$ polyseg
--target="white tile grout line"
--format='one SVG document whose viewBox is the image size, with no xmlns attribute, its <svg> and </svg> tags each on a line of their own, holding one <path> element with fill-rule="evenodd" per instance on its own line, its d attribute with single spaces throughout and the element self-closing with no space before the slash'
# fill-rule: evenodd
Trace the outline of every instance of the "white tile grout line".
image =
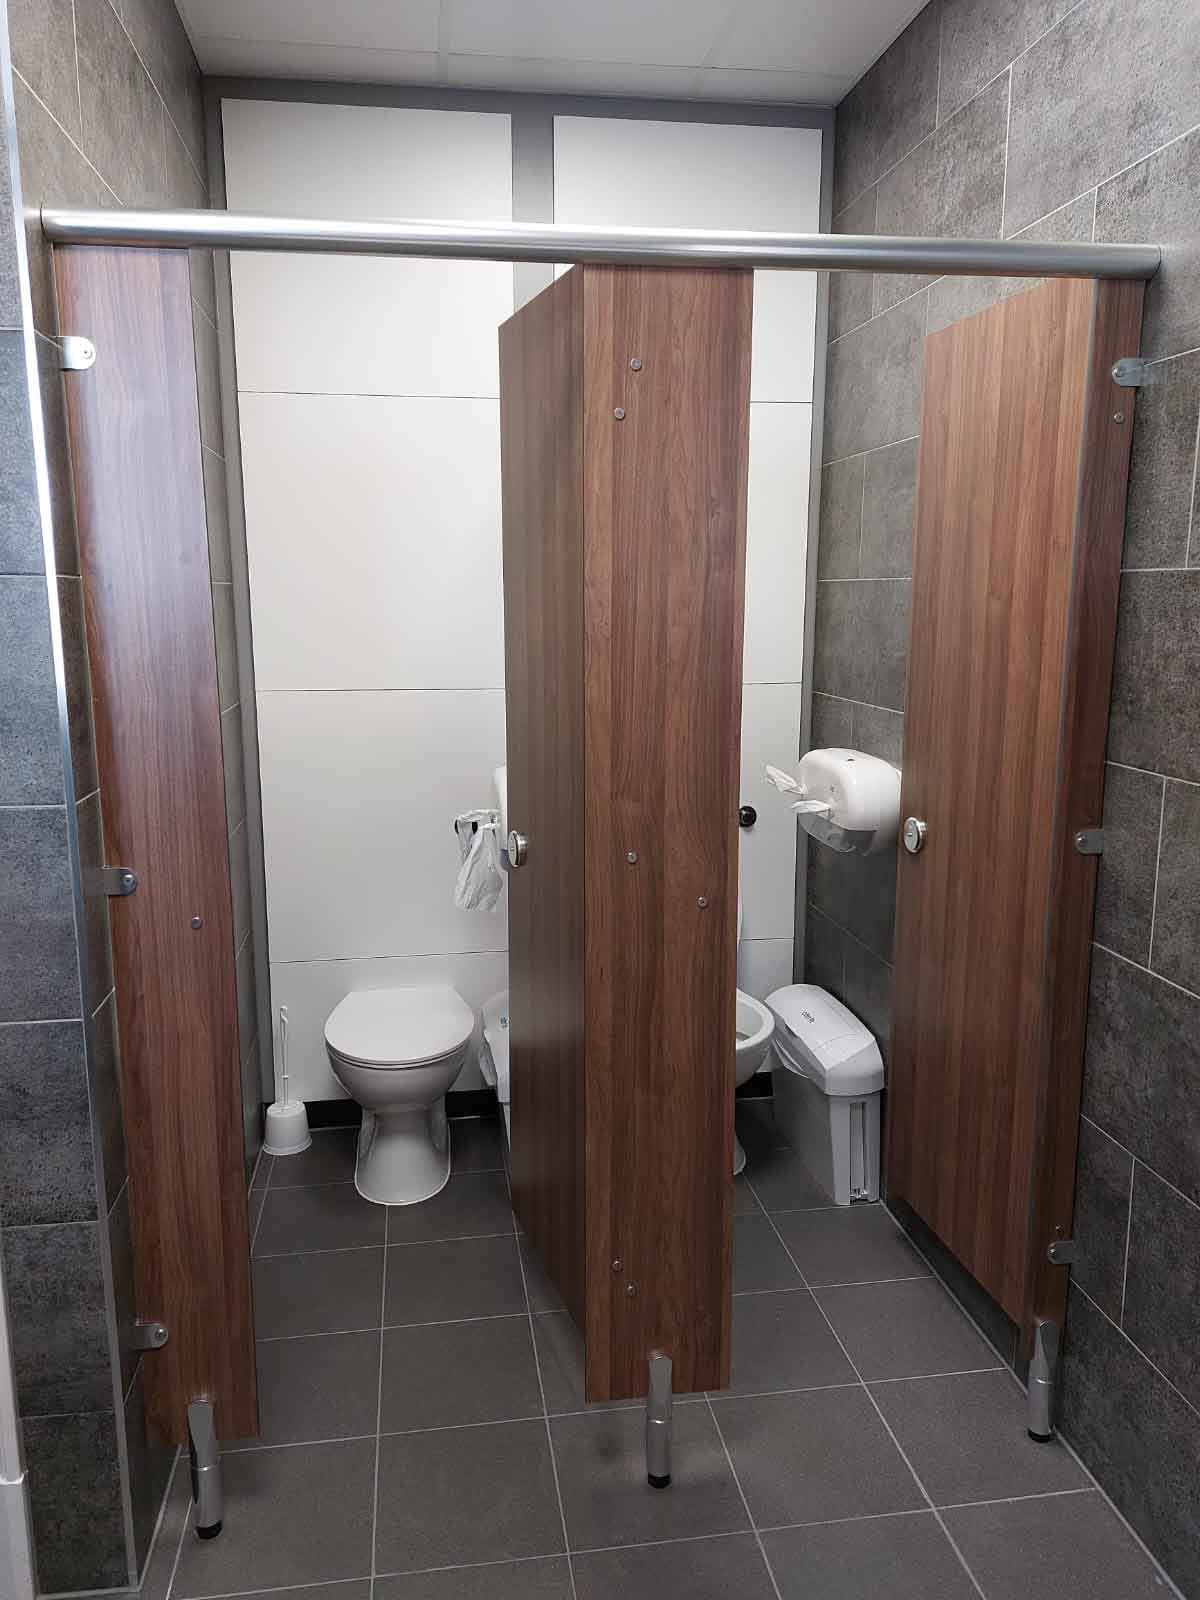
<svg viewBox="0 0 1200 1600">
<path fill-rule="evenodd" d="M 812 1299 L 882 1424 L 909 1471 L 918 1489 L 938 1523 L 972 1585 L 982 1600 L 987 1600 L 984 1590 L 966 1560 L 958 1544 L 887 1419 L 883 1411 L 825 1310 L 815 1292 L 810 1289 Z M 766 1213 L 781 1245 L 803 1280 L 804 1275 L 769 1213 Z"/>
<path fill-rule="evenodd" d="M 1164 777 L 1162 781 L 1162 791 L 1160 799 L 1160 815 L 1157 839 L 1155 869 L 1150 928 L 1147 958 L 1147 967 L 1152 969 L 1153 959 L 1159 885 L 1161 874 L 1161 864 L 1165 816 L 1166 789 L 1168 780 Z"/>
<path fill-rule="evenodd" d="M 1131 1158 L 1128 1203 L 1127 1207 L 1125 1248 L 1123 1254 L 1123 1264 L 1120 1307 L 1118 1325 L 1123 1328 L 1124 1320 L 1129 1263 L 1131 1251 L 1132 1216 L 1137 1165 L 1137 1158 Z"/>
<path fill-rule="evenodd" d="M 706 1394 L 705 1398 L 710 1418 L 715 1429 L 736 1488 L 773 1590 L 777 1600 L 784 1600 L 766 1551 L 764 1543 L 740 1480 L 728 1446 L 711 1400 Z"/>
<path fill-rule="evenodd" d="M 529 1333 L 542 1408 L 542 1416 L 560 1517 L 564 1550 L 572 1598 L 578 1600 L 570 1542 L 549 1414 L 546 1398 L 532 1308 L 529 1296 L 524 1258 L 517 1232 L 517 1220 L 515 1209 L 513 1213 L 514 1235 L 517 1239 L 517 1257 L 526 1307 Z M 506 1173 L 509 1196 L 511 1204 L 511 1182 Z"/>
</svg>

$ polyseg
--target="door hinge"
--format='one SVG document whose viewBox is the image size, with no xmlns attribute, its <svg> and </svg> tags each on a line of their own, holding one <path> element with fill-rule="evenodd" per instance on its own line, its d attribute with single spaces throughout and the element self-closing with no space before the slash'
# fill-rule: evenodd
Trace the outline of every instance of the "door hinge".
<svg viewBox="0 0 1200 1600">
<path fill-rule="evenodd" d="M 1056 1265 L 1069 1265 L 1074 1262 L 1076 1255 L 1075 1240 L 1069 1239 L 1056 1239 L 1050 1242 L 1047 1248 L 1047 1258 L 1050 1263 Z"/>
<path fill-rule="evenodd" d="M 132 1348 L 139 1351 L 149 1351 L 162 1348 L 168 1341 L 168 1329 L 161 1321 L 135 1321 L 130 1342 Z"/>
<path fill-rule="evenodd" d="M 1073 840 L 1076 851 L 1080 854 L 1086 856 L 1103 854 L 1105 841 L 1103 828 L 1094 827 L 1077 830 L 1074 834 Z"/>
<path fill-rule="evenodd" d="M 102 894 L 109 897 L 125 897 L 133 894 L 139 886 L 139 879 L 137 873 L 129 869 L 107 866 L 94 869 L 88 875 L 86 888 L 93 894 Z"/>
<path fill-rule="evenodd" d="M 1153 381 L 1152 366 L 1148 360 L 1139 356 L 1121 358 L 1116 361 L 1111 370 L 1112 379 L 1118 386 L 1133 388 L 1142 387 Z"/>
<path fill-rule="evenodd" d="M 88 337 L 75 335 L 62 335 L 59 340 L 60 354 L 60 365 L 63 370 L 89 370 L 96 364 L 97 352 L 94 344 Z"/>
</svg>

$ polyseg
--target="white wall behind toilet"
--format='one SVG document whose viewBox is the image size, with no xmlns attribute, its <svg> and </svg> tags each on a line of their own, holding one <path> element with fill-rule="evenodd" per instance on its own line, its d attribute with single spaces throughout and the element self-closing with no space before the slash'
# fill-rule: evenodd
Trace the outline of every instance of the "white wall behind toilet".
<svg viewBox="0 0 1200 1600">
<path fill-rule="evenodd" d="M 342 1097 L 324 1056 L 323 1022 L 350 989 L 447 980 L 477 1009 L 506 982 L 506 917 L 453 909 L 454 812 L 490 801 L 490 771 L 505 758 L 497 327 L 513 310 L 513 268 L 503 264 L 235 254 L 232 267 L 263 801 L 272 1005 L 287 1004 L 293 1089 L 307 1100 Z M 743 937 L 738 981 L 759 998 L 791 979 L 795 834 L 789 811 L 763 791 L 762 763 L 789 766 L 798 750 L 815 283 L 810 275 L 758 275 L 755 290 L 743 740 L 743 797 L 758 806 L 760 823 L 742 838 Z M 510 117 L 491 113 L 229 100 L 222 105 L 229 207 L 305 215 L 511 219 L 513 207 Z M 557 220 L 817 230 L 821 135 L 814 130 L 556 117 L 554 181 Z M 456 1087 L 480 1083 L 474 1053 Z"/>
</svg>

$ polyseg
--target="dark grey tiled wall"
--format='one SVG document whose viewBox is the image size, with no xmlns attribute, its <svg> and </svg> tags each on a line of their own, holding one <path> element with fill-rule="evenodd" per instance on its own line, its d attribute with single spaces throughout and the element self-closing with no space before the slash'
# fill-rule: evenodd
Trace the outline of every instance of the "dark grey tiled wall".
<svg viewBox="0 0 1200 1600">
<path fill-rule="evenodd" d="M 1142 350 L 1154 358 L 1153 384 L 1138 395 L 1104 817 L 1107 839 L 1097 909 L 1077 1202 L 1078 1255 L 1068 1332 L 1062 1424 L 1130 1519 L 1187 1592 L 1200 1592 L 1195 1486 L 1200 1477 L 1200 624 L 1200 520 L 1194 511 L 1200 379 L 1200 36 L 1192 0 L 932 0 L 837 109 L 834 227 L 839 231 L 1060 239 L 1151 239 L 1166 246 L 1165 267 L 1148 294 Z M 813 680 L 813 743 L 844 742 L 900 759 L 922 336 L 1021 288 L 1014 281 L 846 276 L 833 278 Z M 887 1037 L 895 861 L 831 857 L 809 847 L 807 975 L 833 989 Z M 1011 1335 L 950 1258 L 941 1268 L 1001 1344 Z"/>
<path fill-rule="evenodd" d="M 119 1022 L 113 989 L 107 901 L 85 895 L 76 926 L 67 807 L 73 808 L 82 871 L 104 862 L 102 807 L 94 749 L 81 579 L 75 541 L 51 260 L 31 213 L 40 203 L 202 206 L 208 203 L 199 70 L 172 0 L 8 0 L 12 74 L 4 89 L 14 102 L 31 300 L 21 305 L 9 191 L 0 210 L 0 497 L 0 854 L 6 862 L 0 916 L 0 1212 L 41 1589 L 48 1592 L 121 1586 L 144 1560 L 173 1454 L 146 1437 L 139 1362 L 127 1338 L 133 1321 L 132 1261 L 119 1074 Z M 211 259 L 193 256 L 194 322 L 200 378 L 215 619 L 228 614 L 229 550 L 216 363 L 215 301 Z M 40 401 L 51 486 L 57 610 L 62 638 L 71 763 L 64 773 L 34 464 L 31 403 Z M 241 792 L 236 646 L 230 630 L 217 626 L 232 858 L 246 807 Z M 32 330 L 39 368 L 39 395 L 29 396 L 24 375 L 24 340 Z M 121 1446 L 129 1456 L 129 1495 L 122 1496 Z M 247 1133 L 257 1138 L 258 1083 Z"/>
</svg>

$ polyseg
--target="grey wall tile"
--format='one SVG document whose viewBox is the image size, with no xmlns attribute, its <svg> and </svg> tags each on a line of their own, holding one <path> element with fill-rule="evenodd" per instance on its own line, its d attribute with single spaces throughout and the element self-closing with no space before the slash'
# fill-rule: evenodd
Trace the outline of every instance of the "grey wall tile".
<svg viewBox="0 0 1200 1600">
<path fill-rule="evenodd" d="M 830 274 L 829 311 L 829 338 L 833 339 L 868 320 L 872 314 L 873 294 L 873 274 L 861 272 L 835 272 Z M 872 234 L 876 232 L 876 211 L 875 190 L 871 186 L 833 220 L 833 232 L 844 234 Z"/>
<path fill-rule="evenodd" d="M 944 120 L 974 95 L 1068 11 L 1076 0 L 995 0 L 983 6 L 976 0 L 944 0 L 940 42 L 939 120 Z"/>
<path fill-rule="evenodd" d="M 120 1078 L 119 1039 L 115 995 L 110 994 L 91 1019 L 91 1068 L 96 1128 L 101 1150 L 105 1205 L 110 1206 L 124 1185 L 127 1174 L 127 1163 Z"/>
<path fill-rule="evenodd" d="M 64 576 L 58 580 L 58 598 L 64 662 L 67 711 L 75 795 L 80 800 L 91 794 L 98 785 L 91 686 L 84 613 L 83 579 Z"/>
<path fill-rule="evenodd" d="M 1103 821 L 1106 848 L 1100 858 L 1094 930 L 1097 942 L 1143 965 L 1148 965 L 1164 780 L 1156 775 L 1106 764 Z"/>
<path fill-rule="evenodd" d="M 234 945 L 237 949 L 250 932 L 251 905 L 250 898 L 250 870 L 247 826 L 243 823 L 233 831 L 229 841 L 230 874 L 233 920 Z"/>
<path fill-rule="evenodd" d="M 113 1406 L 113 1397 L 98 1223 L 93 1221 L 32 1227 L 5 1227 L 2 1234 L 19 1408 L 23 1417 L 102 1411 Z"/>
<path fill-rule="evenodd" d="M 871 183 L 935 128 L 937 109 L 938 47 L 941 9 L 939 0 L 925 6 L 883 56 L 874 64 L 838 107 L 834 149 L 834 210 L 839 213 Z"/>
<path fill-rule="evenodd" d="M 243 1129 L 246 1179 L 248 1184 L 252 1177 L 262 1144 L 263 1132 L 263 1101 L 259 1044 L 256 1038 L 245 1053 L 241 1068 L 241 1083 L 243 1114 Z"/>
<path fill-rule="evenodd" d="M 63 763 L 46 582 L 43 576 L 1 575 L 0 580 L 0 805 L 54 805 L 63 801 Z"/>
<path fill-rule="evenodd" d="M 75 0 L 77 48 L 85 147 L 92 162 L 123 203 L 132 206 L 161 204 L 165 198 L 164 148 L 162 102 L 108 0 Z"/>
<path fill-rule="evenodd" d="M 0 454 L 0 572 L 11 574 L 35 574 L 44 570 L 44 557 L 32 455 L 32 433 L 23 336 L 17 331 L 0 331 L 0 436 L 6 446 Z"/>
<path fill-rule="evenodd" d="M 223 712 L 239 701 L 238 667 L 235 614 L 232 587 L 229 583 L 215 583 L 212 590 L 213 598 L 214 632 L 219 703 Z"/>
<path fill-rule="evenodd" d="M 1076 1245 L 1076 1261 L 1072 1271 L 1074 1281 L 1114 1320 L 1120 1320 L 1123 1288 L 1133 1162 L 1130 1154 L 1084 1117 L 1080 1125 L 1073 1234 Z"/>
<path fill-rule="evenodd" d="M 40 394 L 50 488 L 56 572 L 60 575 L 78 575 L 79 567 L 74 513 L 73 490 L 63 387 L 63 374 L 59 365 L 58 344 L 47 335 L 39 334 L 37 340 Z"/>
<path fill-rule="evenodd" d="M 239 1055 L 243 1060 L 256 1034 L 257 1009 L 256 981 L 253 942 L 247 939 L 238 952 L 235 968 L 240 1046 Z"/>
<path fill-rule="evenodd" d="M 899 710 L 903 706 L 912 584 L 905 580 L 850 580 L 820 582 L 818 588 L 813 676 L 815 688 L 822 692 Z"/>
<path fill-rule="evenodd" d="M 955 276 L 940 279 L 930 288 L 927 331 L 931 333 L 990 307 L 1001 299 L 1034 287 L 1039 280 L 1004 278 Z M 1015 233 L 1011 237 L 1040 242 L 1085 242 L 1091 240 L 1095 197 L 1093 191 L 1076 198 L 1037 222 Z"/>
<path fill-rule="evenodd" d="M 190 208 L 204 208 L 207 204 L 206 186 L 184 141 L 175 127 L 165 108 L 162 112 L 164 157 L 164 202 L 169 205 Z"/>
<path fill-rule="evenodd" d="M 0 1022 L 70 1018 L 82 1014 L 68 857 L 65 810 L 56 808 L 0 809 L 0 859 L 8 865 L 0 880 Z"/>
<path fill-rule="evenodd" d="M 1109 759 L 1120 763 L 1193 781 L 1200 781 L 1200 570 L 1185 572 L 1126 572 L 1121 588 L 1108 750 Z"/>
<path fill-rule="evenodd" d="M 840 855 L 810 840 L 808 851 L 808 884 L 810 901 L 829 918 L 845 929 L 883 961 L 890 962 L 892 954 L 896 893 L 896 858 L 894 848 L 871 856 L 856 854 Z"/>
<path fill-rule="evenodd" d="M 1156 364 L 1153 370 L 1154 381 L 1138 390 L 1122 564 L 1127 568 L 1156 568 L 1186 565 L 1196 461 L 1197 420 L 1200 415 L 1200 350 L 1191 354 Z"/>
<path fill-rule="evenodd" d="M 858 577 L 862 514 L 865 456 L 855 455 L 822 468 L 817 574 L 819 578 L 845 578 Z"/>
<path fill-rule="evenodd" d="M 827 462 L 916 435 L 919 430 L 920 400 L 926 297 L 920 293 L 831 344 L 828 353 L 824 451 Z"/>
<path fill-rule="evenodd" d="M 1200 68 L 1195 42 L 1194 0 L 1087 0 L 1014 63 L 1009 142 L 1006 218 L 1010 228 L 1020 228 L 1127 166 L 1132 156 L 1157 148 L 1187 130 L 1195 118 Z"/>
<path fill-rule="evenodd" d="M 1193 1405 L 1200 1408 L 1200 1209 L 1139 1163 L 1134 1177 L 1130 1246 L 1123 1326 L 1126 1333 Z"/>
<path fill-rule="evenodd" d="M 232 572 L 225 463 L 223 457 L 206 447 L 202 452 L 206 520 L 207 524 L 211 581 L 232 582 Z"/>
<path fill-rule="evenodd" d="M 853 731 L 850 743 L 852 747 L 898 765 L 902 763 L 903 735 L 903 717 L 901 713 L 870 705 L 854 704 L 853 709 Z"/>
<path fill-rule="evenodd" d="M 1008 74 L 988 86 L 876 183 L 876 231 L 886 235 L 997 237 L 1001 234 L 1008 107 Z M 931 280 L 910 275 L 876 274 L 874 289 L 874 308 L 876 313 L 903 299 Z"/>
<path fill-rule="evenodd" d="M 1163 976 L 1200 994 L 1200 787 L 1168 781 L 1165 791 L 1151 967 Z"/>
<path fill-rule="evenodd" d="M 850 701 L 815 692 L 812 698 L 812 718 L 810 748 L 843 747 L 853 747 L 853 708 Z"/>
<path fill-rule="evenodd" d="M 66 1416 L 24 1420 L 23 1427 L 40 1592 L 49 1593 L 114 1588 L 128 1583 L 115 1416 L 111 1412 L 99 1415 Z"/>
<path fill-rule="evenodd" d="M 82 1022 L 75 1021 L 0 1026 L 0 1219 L 7 1226 L 90 1220 L 97 1216 L 91 1119 Z"/>
<path fill-rule="evenodd" d="M 13 65 L 62 126 L 76 139 L 80 138 L 81 124 L 75 49 L 73 0 L 8 0 L 8 23 Z"/>
<path fill-rule="evenodd" d="M 1084 1114 L 1192 1198 L 1200 1199 L 1200 1000 L 1101 950 L 1093 948 L 1083 1101 Z"/>
<path fill-rule="evenodd" d="M 167 110 L 195 165 L 204 172 L 204 131 L 199 69 L 187 33 L 171 0 L 117 0 L 117 8 L 136 49 L 164 100 Z"/>
<path fill-rule="evenodd" d="M 139 1354 L 134 1345 L 134 1328 L 137 1317 L 135 1263 L 129 1187 L 126 1183 L 115 1198 L 107 1217 L 107 1224 L 112 1275 L 114 1312 L 116 1321 L 122 1392 L 127 1393 L 139 1362 Z"/>
<path fill-rule="evenodd" d="M 85 928 L 85 1009 L 89 1015 L 102 1003 L 113 987 L 113 974 L 109 901 L 99 882 L 98 872 L 106 863 L 100 792 L 96 791 L 77 805 L 80 855 L 83 877 Z"/>
<path fill-rule="evenodd" d="M 22 324 L 14 198 L 9 172 L 8 140 L 5 127 L 0 126 L 0 329 L 18 329 Z"/>
<path fill-rule="evenodd" d="M 911 577 L 917 477 L 918 441 L 914 439 L 870 452 L 865 458 L 865 481 L 863 498 L 860 575 L 869 578 Z"/>
<path fill-rule="evenodd" d="M 805 927 L 805 964 L 804 981 L 818 985 L 841 999 L 844 991 L 844 958 L 845 936 L 841 928 L 815 906 L 810 904 L 807 909 Z"/>
<path fill-rule="evenodd" d="M 1195 1487 L 1200 1478 L 1200 1425 L 1193 1411 L 1117 1329 L 1075 1289 L 1071 1292 L 1062 1380 L 1061 1425 L 1065 1435 L 1186 1594 L 1200 1588 L 1200 1541 L 1196 1540 Z"/>
<path fill-rule="evenodd" d="M 885 1061 L 889 1058 L 890 1047 L 892 984 L 892 969 L 890 965 L 855 939 L 848 937 L 845 942 L 844 961 L 844 1001 L 875 1036 Z"/>
<path fill-rule="evenodd" d="M 242 708 L 238 704 L 222 714 L 221 723 L 227 826 L 231 833 L 245 818 L 246 808 L 242 716 Z"/>
<path fill-rule="evenodd" d="M 219 454 L 223 453 L 223 439 L 217 334 L 214 325 L 203 315 L 196 315 L 193 320 L 200 428 L 201 438 L 204 445 Z"/>
<path fill-rule="evenodd" d="M 127 1448 L 136 1560 L 140 1571 L 149 1553 L 161 1505 L 169 1484 L 176 1454 L 175 1447 L 164 1445 L 153 1437 L 148 1427 L 143 1386 L 144 1371 L 140 1366 L 126 1398 L 124 1418 Z"/>
<path fill-rule="evenodd" d="M 1197 129 L 1102 185 L 1098 194 L 1095 237 L 1099 240 L 1151 241 L 1164 247 L 1163 265 L 1147 290 L 1142 344 L 1143 352 L 1155 356 L 1173 353 L 1200 345 L 1200 225 L 1194 200 L 1200 183 L 1200 133 Z M 1193 57 L 1191 118 L 1200 99 L 1200 72 Z"/>
</svg>

